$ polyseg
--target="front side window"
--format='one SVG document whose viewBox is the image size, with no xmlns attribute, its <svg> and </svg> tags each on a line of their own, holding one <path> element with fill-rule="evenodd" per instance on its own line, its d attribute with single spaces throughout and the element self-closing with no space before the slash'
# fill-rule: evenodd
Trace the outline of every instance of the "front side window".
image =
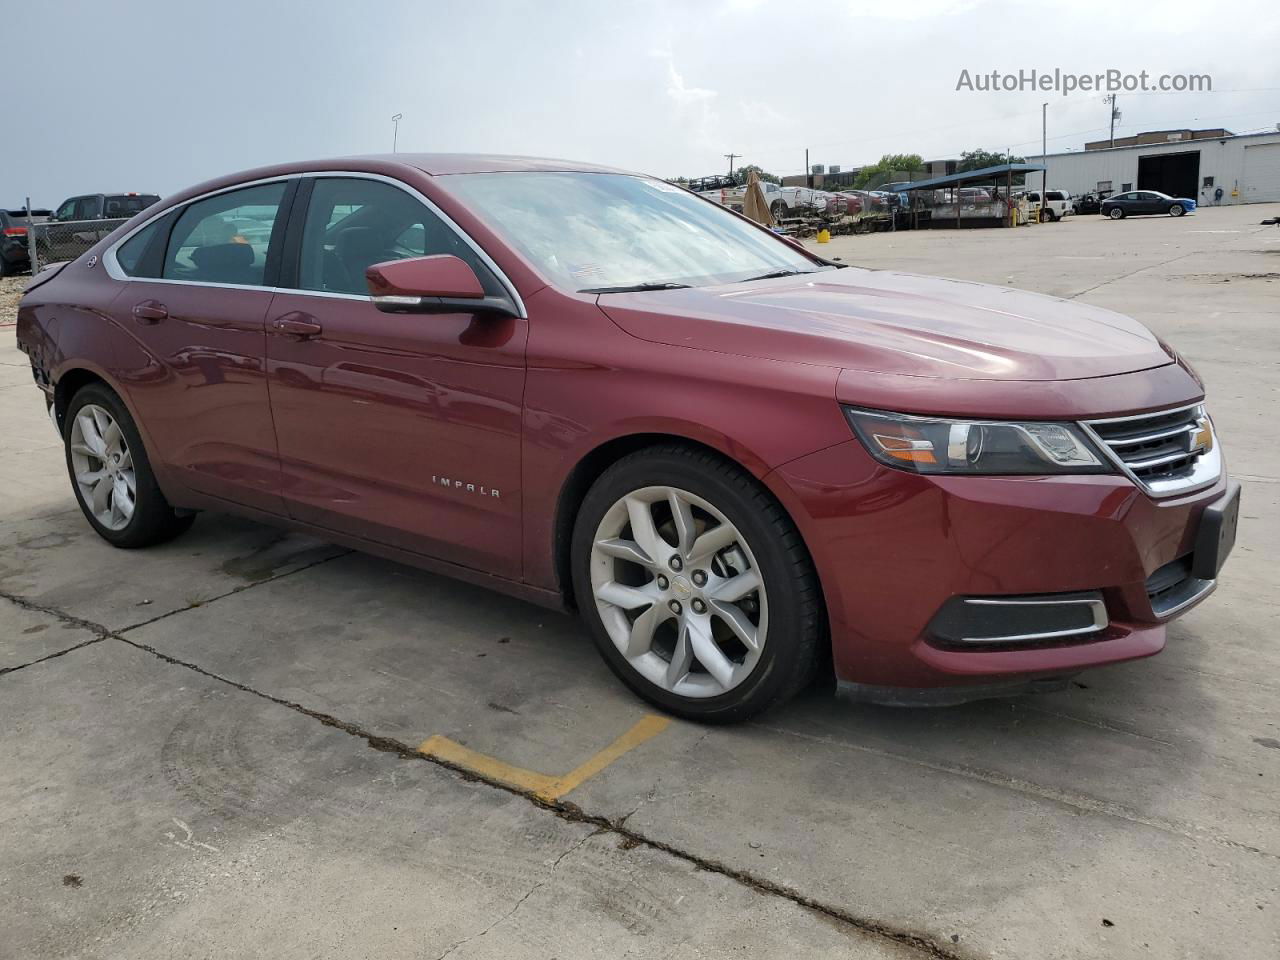
<svg viewBox="0 0 1280 960">
<path fill-rule="evenodd" d="M 263 285 L 267 258 L 274 227 L 285 190 L 285 183 L 277 182 L 224 193 L 190 204 L 176 220 L 164 261 L 162 275 L 165 279 L 244 285 Z"/>
<path fill-rule="evenodd" d="M 450 227 L 414 196 L 389 183 L 360 178 L 319 178 L 315 182 L 303 230 L 299 269 L 300 289 L 359 295 L 367 295 L 366 268 L 377 263 L 424 256 L 446 254 L 459 257 L 473 267 L 487 295 L 502 295 L 501 286 L 473 249 Z"/>
<path fill-rule="evenodd" d="M 725 209 L 660 180 L 622 174 L 559 172 L 515 172 L 445 175 L 437 180 L 560 287 L 577 291 L 597 291 L 654 284 L 703 285 L 744 280 L 772 273 L 812 272 L 823 268 L 789 243 L 751 225 Z"/>
<path fill-rule="evenodd" d="M 73 216 L 75 210 L 76 200 L 68 200 L 59 207 L 55 215 L 54 219 L 60 221 L 69 221 L 75 218 Z"/>
</svg>

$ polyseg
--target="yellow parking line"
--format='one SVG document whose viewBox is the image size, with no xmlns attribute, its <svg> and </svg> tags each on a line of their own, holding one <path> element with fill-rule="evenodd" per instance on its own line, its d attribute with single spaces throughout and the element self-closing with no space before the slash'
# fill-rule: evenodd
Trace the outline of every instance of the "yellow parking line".
<svg viewBox="0 0 1280 960">
<path fill-rule="evenodd" d="M 608 746 L 568 773 L 560 777 L 550 776 L 516 767 L 466 747 L 442 735 L 433 735 L 421 744 L 419 752 L 475 774 L 534 794 L 538 799 L 549 801 L 558 800 L 625 754 L 665 730 L 670 723 L 668 718 L 650 714 L 645 716 Z"/>
</svg>

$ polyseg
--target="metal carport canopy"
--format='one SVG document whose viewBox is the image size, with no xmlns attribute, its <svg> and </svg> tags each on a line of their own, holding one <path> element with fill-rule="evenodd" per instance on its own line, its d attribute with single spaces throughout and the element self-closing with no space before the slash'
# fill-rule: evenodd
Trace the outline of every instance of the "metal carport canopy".
<svg viewBox="0 0 1280 960">
<path fill-rule="evenodd" d="M 1045 165 L 1026 163 L 1008 163 L 920 181 L 915 181 L 898 188 L 895 192 L 899 192 L 959 185 L 967 182 L 987 180 L 997 176 L 1045 170 Z"/>
</svg>

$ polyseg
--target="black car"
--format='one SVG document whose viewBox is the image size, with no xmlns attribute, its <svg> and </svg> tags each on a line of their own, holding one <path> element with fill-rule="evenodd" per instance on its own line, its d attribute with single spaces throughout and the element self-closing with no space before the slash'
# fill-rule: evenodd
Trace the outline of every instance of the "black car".
<svg viewBox="0 0 1280 960">
<path fill-rule="evenodd" d="M 1196 201 L 1188 198 L 1175 198 L 1161 192 L 1140 190 L 1123 193 L 1108 198 L 1100 204 L 1101 215 L 1117 220 L 1131 215 L 1154 214 L 1167 214 L 1174 217 L 1179 217 L 1196 210 Z"/>
<path fill-rule="evenodd" d="M 41 223 L 48 219 L 52 212 L 46 209 L 32 209 L 30 221 L 26 209 L 10 210 L 0 210 L 0 277 L 12 275 L 30 268 L 28 245 L 28 222 Z"/>
<path fill-rule="evenodd" d="M 1101 207 L 1102 199 L 1095 194 L 1091 193 L 1087 193 L 1075 199 L 1074 203 L 1077 214 L 1097 214 L 1101 212 Z"/>
</svg>

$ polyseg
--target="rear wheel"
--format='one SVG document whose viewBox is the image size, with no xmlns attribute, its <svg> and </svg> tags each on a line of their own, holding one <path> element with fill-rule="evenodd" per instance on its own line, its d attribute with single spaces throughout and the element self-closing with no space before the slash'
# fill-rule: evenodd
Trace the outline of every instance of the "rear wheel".
<svg viewBox="0 0 1280 960">
<path fill-rule="evenodd" d="M 1125 213 L 1123 209 L 1119 207 L 1114 207 L 1109 210 L 1108 215 L 1110 219 L 1117 220 L 1123 219 L 1125 217 Z"/>
<path fill-rule="evenodd" d="M 1169 210 L 1169 215 L 1173 217 L 1179 217 L 1184 215 L 1186 211 L 1182 205 L 1178 204 L 1173 204 Z"/>
<path fill-rule="evenodd" d="M 67 464 L 76 498 L 86 518 L 100 536 L 116 547 L 131 548 L 163 542 L 188 529 L 194 516 L 176 513 L 160 491 L 135 424 L 119 397 L 103 384 L 90 384 L 74 394 L 66 412 L 63 427 Z"/>
<path fill-rule="evenodd" d="M 572 547 L 573 579 L 578 605 L 607 664 L 634 692 L 665 710 L 690 720 L 724 723 L 744 719 L 790 699 L 812 677 L 825 621 L 814 570 L 797 530 L 775 500 L 739 468 L 710 453 L 670 445 L 626 456 L 603 474 L 588 493 L 577 518 Z"/>
<path fill-rule="evenodd" d="M 784 202 L 779 200 L 774 202 L 770 207 L 770 211 L 775 220 L 781 222 L 787 215 L 787 208 Z"/>
</svg>

